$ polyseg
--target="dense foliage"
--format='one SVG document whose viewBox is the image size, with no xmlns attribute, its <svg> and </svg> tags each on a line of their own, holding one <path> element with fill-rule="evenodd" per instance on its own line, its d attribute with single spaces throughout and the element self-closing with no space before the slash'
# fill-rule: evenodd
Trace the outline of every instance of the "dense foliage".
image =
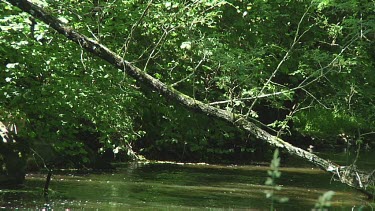
<svg viewBox="0 0 375 211">
<path fill-rule="evenodd" d="M 177 0 L 165 1 L 156 0 L 144 1 L 139 0 L 47 1 L 33 0 L 73 28 L 107 46 L 154 77 L 203 102 L 246 115 L 250 119 L 269 131 L 292 140 L 301 135 L 322 140 L 320 144 L 334 144 L 338 138 L 348 140 L 362 140 L 369 145 L 375 124 L 374 108 L 375 66 L 375 3 L 371 1 L 308 0 L 282 1 L 253 0 L 249 1 L 202 0 L 192 1 Z M 89 166 L 98 164 L 98 156 L 124 159 L 125 155 L 136 156 L 133 151 L 157 159 L 212 161 L 223 159 L 245 160 L 258 157 L 265 151 L 264 146 L 227 124 L 203 115 L 192 113 L 150 91 L 118 70 L 86 53 L 77 45 L 68 41 L 44 24 L 4 2 L 0 6 L 0 120 L 17 128 L 17 137 L 29 145 L 33 152 L 54 165 Z M 299 145 L 305 140 L 298 138 Z"/>
</svg>

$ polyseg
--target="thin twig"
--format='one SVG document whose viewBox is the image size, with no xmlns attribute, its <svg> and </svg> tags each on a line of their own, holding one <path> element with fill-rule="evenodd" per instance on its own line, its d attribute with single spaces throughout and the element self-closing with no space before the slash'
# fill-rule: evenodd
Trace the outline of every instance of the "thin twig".
<svg viewBox="0 0 375 211">
<path fill-rule="evenodd" d="M 274 77 L 279 70 L 281 66 L 287 59 L 289 55 L 294 48 L 295 45 L 308 30 L 311 29 L 311 27 L 307 30 L 303 32 L 303 33 L 300 37 L 299 32 L 302 22 L 310 9 L 312 7 L 312 3 L 311 3 L 302 16 L 298 24 L 294 39 L 294 40 L 291 46 L 277 66 L 276 68 L 263 86 L 258 95 L 262 94 L 265 89 Z M 249 108 L 248 113 L 244 116 L 248 116 L 257 102 L 258 98 L 255 98 L 250 107 Z"/>
<path fill-rule="evenodd" d="M 85 71 L 87 70 L 86 66 L 84 62 L 83 54 L 84 54 L 83 48 L 80 42 L 79 43 L 79 44 L 81 48 L 80 59 L 82 64 Z"/>
<path fill-rule="evenodd" d="M 155 45 L 150 54 L 149 55 L 143 70 L 144 71 L 145 71 L 146 73 L 147 67 L 151 59 L 156 58 L 154 57 L 158 54 L 154 52 L 156 51 L 156 50 L 164 39 L 166 38 L 171 31 L 173 31 L 173 29 L 171 30 L 164 29 L 163 31 L 164 31 L 162 35 L 158 41 Z"/>
<path fill-rule="evenodd" d="M 141 16 L 137 21 L 131 28 L 130 33 L 128 35 L 127 39 L 126 39 L 124 44 L 120 50 L 123 49 L 124 49 L 124 53 L 122 55 L 123 59 L 125 57 L 128 50 L 128 47 L 133 36 L 133 34 L 135 30 L 140 24 L 146 15 L 148 11 L 152 4 L 153 0 L 150 0 L 143 12 Z"/>
<path fill-rule="evenodd" d="M 199 67 L 203 62 L 203 60 L 204 62 L 206 58 L 206 54 L 204 54 L 203 57 L 199 62 L 194 69 L 195 71 L 194 71 L 184 78 L 176 82 L 171 85 L 173 87 L 177 86 L 177 85 L 191 77 L 191 76 L 195 74 L 195 72 Z"/>
<path fill-rule="evenodd" d="M 47 167 L 47 166 L 43 157 L 32 148 L 29 149 L 33 152 L 33 155 L 37 155 L 39 157 L 43 164 L 43 167 L 49 171 L 51 170 Z"/>
<path fill-rule="evenodd" d="M 336 55 L 330 63 L 325 66 L 322 66 L 313 73 L 311 74 L 307 77 L 296 87 L 290 89 L 272 93 L 266 94 L 257 95 L 255 96 L 236 99 L 234 100 L 241 101 L 259 99 L 283 94 L 300 89 L 305 91 L 306 93 L 306 89 L 302 89 L 312 84 L 317 81 L 321 78 L 325 76 L 333 70 L 329 70 L 323 73 L 323 70 L 327 69 L 333 65 L 338 59 L 358 38 L 359 37 L 353 37 L 345 46 L 340 52 L 340 53 Z M 227 103 L 231 101 L 232 100 L 223 100 L 225 101 L 220 101 L 209 103 L 209 105 L 215 105 Z M 315 78 L 310 81 L 307 80 L 311 79 L 317 72 L 321 72 L 321 74 Z M 311 92 L 307 94 L 311 95 Z"/>
</svg>

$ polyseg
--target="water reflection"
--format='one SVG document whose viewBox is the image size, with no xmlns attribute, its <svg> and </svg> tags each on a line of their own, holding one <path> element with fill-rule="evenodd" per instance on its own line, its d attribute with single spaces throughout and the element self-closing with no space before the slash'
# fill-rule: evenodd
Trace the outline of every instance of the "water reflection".
<svg viewBox="0 0 375 211">
<path fill-rule="evenodd" d="M 328 158 L 334 162 L 338 163 L 338 164 L 346 166 L 350 165 L 355 161 L 357 156 L 357 152 L 353 151 L 342 152 L 338 151 L 330 150 L 325 150 L 316 154 L 324 158 Z M 361 151 L 358 155 L 358 159 L 356 163 L 359 169 L 364 170 L 371 171 L 375 169 L 375 151 L 370 151 L 366 150 L 368 151 Z"/>
<path fill-rule="evenodd" d="M 42 195 L 42 188 L 44 184 L 44 175 L 32 174 L 28 175 L 24 189 L 14 191 L 0 190 L 0 207 L 13 209 L 18 208 L 26 208 L 39 209 L 48 206 L 56 210 L 65 209 L 127 209 L 132 208 L 159 209 L 209 209 L 213 208 L 226 209 L 267 209 L 270 203 L 265 197 L 264 191 L 268 188 L 264 184 L 268 167 L 264 166 L 233 166 L 211 165 L 184 165 L 149 163 L 150 164 L 137 164 L 119 165 L 117 172 L 81 174 L 77 172 L 73 174 L 62 173 L 54 175 L 50 185 L 51 191 L 47 202 Z M 320 170 L 307 165 L 305 168 L 285 167 L 281 169 L 283 176 L 276 182 L 284 188 L 276 194 L 290 198 L 288 203 L 275 205 L 280 210 L 309 210 L 313 208 L 318 196 L 329 190 L 337 192 L 332 201 L 334 207 L 341 209 L 350 209 L 354 206 L 368 206 L 365 196 L 339 183 L 331 182 L 330 175 Z"/>
</svg>

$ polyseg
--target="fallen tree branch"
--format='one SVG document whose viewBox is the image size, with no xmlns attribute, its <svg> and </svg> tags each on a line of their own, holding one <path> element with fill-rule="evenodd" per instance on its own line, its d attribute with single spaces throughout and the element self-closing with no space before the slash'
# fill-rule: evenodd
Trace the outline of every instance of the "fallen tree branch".
<svg viewBox="0 0 375 211">
<path fill-rule="evenodd" d="M 144 85 L 152 89 L 157 91 L 165 97 L 172 99 L 178 102 L 191 110 L 203 113 L 222 120 L 232 123 L 237 127 L 246 131 L 253 135 L 257 138 L 267 142 L 270 146 L 281 148 L 287 151 L 289 154 L 297 156 L 334 175 L 337 175 L 337 170 L 341 168 L 339 165 L 321 158 L 314 154 L 300 148 L 294 146 L 276 136 L 272 135 L 246 119 L 243 115 L 232 113 L 228 111 L 205 104 L 192 98 L 165 84 L 139 69 L 110 50 L 105 46 L 79 33 L 66 25 L 41 8 L 33 4 L 26 0 L 6 0 L 10 3 L 19 8 L 23 11 L 28 13 L 34 17 L 39 19 L 72 41 L 78 43 L 83 48 L 120 69 L 123 70 L 132 77 L 140 82 Z M 375 194 L 358 185 L 353 185 L 354 183 L 349 183 L 347 178 L 344 180 L 340 178 L 340 181 L 365 193 L 370 196 L 374 196 Z M 356 180 L 357 174 L 355 169 L 352 170 L 356 172 L 349 172 L 353 180 Z"/>
</svg>

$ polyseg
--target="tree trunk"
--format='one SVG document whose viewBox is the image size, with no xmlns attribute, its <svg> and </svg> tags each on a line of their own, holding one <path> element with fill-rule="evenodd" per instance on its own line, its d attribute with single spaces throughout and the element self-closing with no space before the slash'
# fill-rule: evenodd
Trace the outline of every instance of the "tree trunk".
<svg viewBox="0 0 375 211">
<path fill-rule="evenodd" d="M 26 161 L 25 156 L 19 156 L 22 155 L 26 155 L 22 149 L 22 144 L 16 141 L 4 123 L 0 121 L 0 187 L 11 186 L 16 186 L 22 184 L 24 181 L 26 173 L 25 169 L 26 165 Z"/>
<path fill-rule="evenodd" d="M 332 174 L 342 182 L 363 192 L 369 196 L 373 197 L 375 193 L 366 189 L 367 185 L 363 174 L 359 174 L 354 168 L 344 168 L 327 160 L 321 158 L 312 153 L 292 145 L 275 136 L 270 134 L 251 122 L 245 119 L 242 115 L 231 113 L 225 110 L 221 109 L 205 104 L 190 97 L 165 84 L 149 75 L 114 53 L 105 46 L 75 31 L 39 7 L 25 0 L 7 0 L 12 4 L 18 7 L 22 10 L 41 20 L 69 39 L 79 44 L 88 51 L 108 62 L 117 68 L 123 70 L 132 77 L 140 82 L 144 85 L 152 89 L 157 91 L 164 96 L 178 102 L 191 110 L 197 111 L 211 116 L 216 118 L 223 119 L 248 132 L 257 138 L 262 140 L 274 147 L 282 148 L 290 154 L 300 157 L 307 161 Z M 343 177 L 344 174 L 349 177 Z"/>
</svg>

